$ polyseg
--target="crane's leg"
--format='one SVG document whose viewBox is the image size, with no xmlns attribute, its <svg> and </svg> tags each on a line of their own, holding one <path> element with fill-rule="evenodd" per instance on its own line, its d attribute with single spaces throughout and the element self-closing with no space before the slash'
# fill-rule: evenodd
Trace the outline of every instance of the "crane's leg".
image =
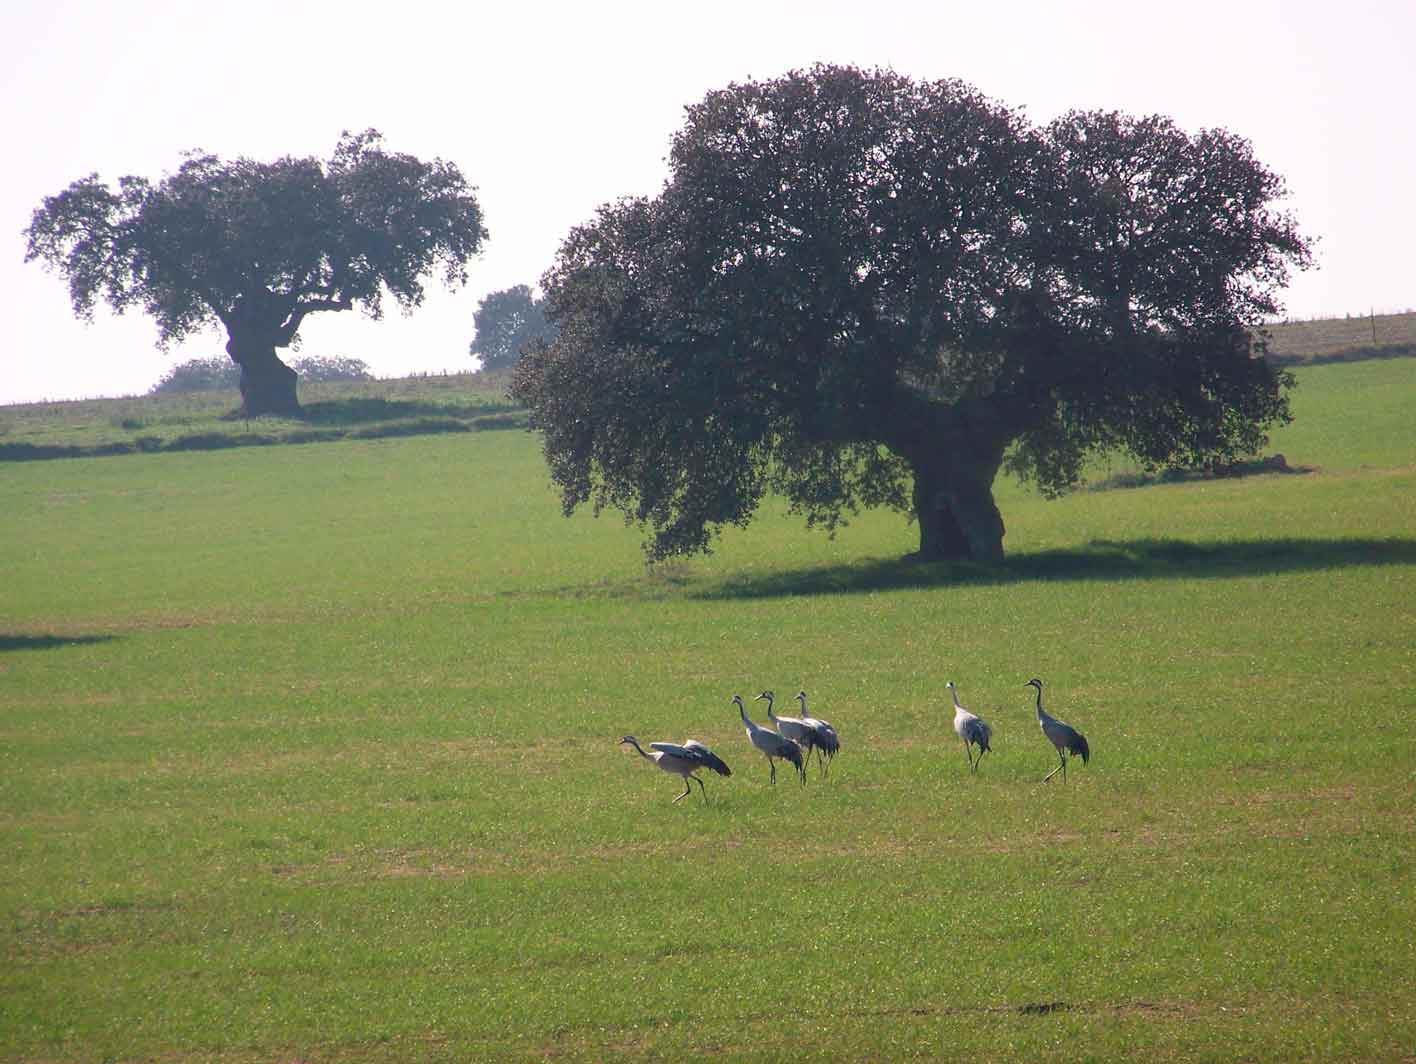
<svg viewBox="0 0 1416 1064">
<path fill-rule="evenodd" d="M 1065 757 L 1059 750 L 1059 766 L 1053 769 L 1048 775 L 1043 778 L 1042 782 L 1047 782 L 1060 770 L 1065 770 Z"/>
<path fill-rule="evenodd" d="M 771 757 L 768 758 L 771 775 L 770 776 L 770 783 L 774 786 L 776 781 L 775 762 Z"/>
<path fill-rule="evenodd" d="M 675 804 L 684 797 L 691 794 L 691 786 L 688 782 L 688 777 L 685 777 L 685 791 L 681 793 L 675 798 L 671 804 Z"/>
<path fill-rule="evenodd" d="M 703 799 L 706 803 L 706 788 L 704 788 L 703 781 L 694 775 L 691 774 L 686 778 L 699 784 Z M 689 789 L 691 792 L 691 787 Z"/>
<path fill-rule="evenodd" d="M 963 743 L 971 771 L 975 769 L 973 758 L 972 758 L 970 745 L 966 739 Z"/>
</svg>

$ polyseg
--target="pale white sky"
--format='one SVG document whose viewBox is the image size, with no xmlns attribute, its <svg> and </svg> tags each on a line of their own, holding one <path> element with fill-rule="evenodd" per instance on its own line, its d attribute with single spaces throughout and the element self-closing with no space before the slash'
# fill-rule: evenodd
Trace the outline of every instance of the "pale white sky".
<svg viewBox="0 0 1416 1064">
<path fill-rule="evenodd" d="M 1187 130 L 1221 126 L 1251 139 L 1259 158 L 1288 179 L 1290 208 L 1318 244 L 1318 268 L 1295 278 L 1286 300 L 1290 315 L 1305 316 L 1416 308 L 1416 120 L 1416 5 L 1409 1 L 1203 0 L 1157 6 L 1132 0 L 967 3 L 726 0 L 697 4 L 651 2 L 389 3 L 253 0 L 219 5 L 177 0 L 10 0 L 0 11 L 0 104 L 7 155 L 0 177 L 0 403 L 143 393 L 180 360 L 223 354 L 225 338 L 215 330 L 160 355 L 149 318 L 99 309 L 91 326 L 73 319 L 64 279 L 24 260 L 23 230 L 41 200 L 93 171 L 111 182 L 129 172 L 157 179 L 176 168 L 187 148 L 269 160 L 285 154 L 328 156 L 343 129 L 380 128 L 390 149 L 454 161 L 477 187 L 491 237 L 465 288 L 448 295 L 432 280 L 426 305 L 407 319 L 392 307 L 381 323 L 354 312 L 310 316 L 300 354 L 360 357 L 380 376 L 469 368 L 476 303 L 489 292 L 538 280 L 569 228 L 590 218 L 599 204 L 628 194 L 656 194 L 665 176 L 664 158 L 685 106 L 733 80 L 770 77 L 820 61 L 887 67 L 917 79 L 959 77 L 1041 123 L 1072 107 L 1168 114 Z"/>
</svg>

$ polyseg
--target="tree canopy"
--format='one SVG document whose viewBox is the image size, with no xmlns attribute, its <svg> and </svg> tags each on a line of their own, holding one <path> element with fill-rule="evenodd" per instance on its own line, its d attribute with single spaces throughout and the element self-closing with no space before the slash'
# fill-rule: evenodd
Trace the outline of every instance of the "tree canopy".
<svg viewBox="0 0 1416 1064">
<path fill-rule="evenodd" d="M 156 321 L 160 348 L 214 324 L 226 329 L 228 354 L 242 368 L 241 388 L 249 414 L 298 411 L 294 375 L 274 352 L 295 342 L 307 314 L 361 308 L 374 319 L 381 315 L 386 294 L 406 313 L 423 303 L 425 277 L 438 270 L 449 287 L 466 282 L 465 266 L 488 236 L 474 191 L 454 164 L 385 151 L 378 131 L 342 135 L 330 160 L 285 157 L 270 163 L 191 152 L 177 171 L 156 182 L 137 176 L 121 176 L 115 190 L 93 173 L 43 201 L 27 229 L 27 261 L 38 259 L 67 277 L 75 314 L 88 319 L 100 299 L 120 313 L 136 305 Z"/>
<path fill-rule="evenodd" d="M 707 549 L 718 527 L 748 522 L 766 491 L 781 491 L 810 524 L 831 528 L 861 506 L 892 505 L 919 520 L 921 557 L 1000 559 L 1004 529 L 991 486 L 1004 461 L 1051 494 L 1075 484 L 1088 454 L 1119 447 L 1151 466 L 1228 460 L 1257 450 L 1268 427 L 1287 419 L 1286 376 L 1252 353 L 1248 329 L 1273 312 L 1291 268 L 1307 268 L 1312 252 L 1292 218 L 1273 207 L 1285 190 L 1243 139 L 1220 129 L 1187 134 L 1167 118 L 1075 111 L 1042 128 L 959 81 L 918 82 L 887 71 L 821 65 L 773 80 L 732 84 L 691 107 L 671 147 L 669 176 L 659 195 L 611 202 L 568 236 L 541 284 L 557 337 L 531 347 L 517 368 L 513 391 L 529 407 L 567 513 L 582 504 L 617 508 L 649 529 L 652 558 Z"/>
<path fill-rule="evenodd" d="M 489 371 L 505 369 L 515 364 L 527 344 L 534 340 L 548 340 L 554 338 L 555 330 L 546 319 L 544 301 L 536 297 L 528 285 L 520 285 L 489 294 L 480 301 L 474 316 L 475 337 L 470 346 L 470 353 L 480 359 L 481 369 Z"/>
</svg>

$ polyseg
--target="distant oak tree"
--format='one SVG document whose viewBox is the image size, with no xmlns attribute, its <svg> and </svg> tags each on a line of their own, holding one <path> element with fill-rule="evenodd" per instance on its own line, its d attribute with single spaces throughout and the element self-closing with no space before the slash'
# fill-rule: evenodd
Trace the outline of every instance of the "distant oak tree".
<svg viewBox="0 0 1416 1064">
<path fill-rule="evenodd" d="M 135 304 L 156 320 L 160 348 L 217 324 L 228 334 L 227 353 L 240 368 L 240 387 L 247 414 L 298 414 L 297 375 L 276 353 L 294 343 L 307 314 L 361 307 L 370 317 L 380 318 L 385 292 L 407 313 L 424 301 L 424 277 L 439 267 L 449 287 L 466 282 L 465 265 L 481 248 L 487 235 L 476 196 L 455 164 L 385 151 L 378 131 L 342 135 L 330 160 L 286 157 L 269 163 L 190 153 L 177 171 L 157 182 L 125 175 L 114 190 L 94 174 L 45 199 L 27 227 L 27 261 L 38 259 L 67 277 L 75 313 L 89 319 L 99 298 L 120 313 Z"/>
<path fill-rule="evenodd" d="M 520 357 L 524 346 L 534 340 L 548 340 L 554 338 L 555 330 L 546 320 L 544 301 L 535 297 L 529 285 L 520 285 L 492 293 L 480 301 L 474 316 L 474 339 L 470 346 L 470 353 L 480 359 L 481 369 L 489 371 L 510 368 Z"/>
<path fill-rule="evenodd" d="M 919 82 L 888 72 L 820 65 L 768 81 L 733 84 L 692 106 L 672 143 L 667 180 L 659 196 L 613 202 L 570 233 L 541 283 L 557 338 L 532 346 L 517 366 L 512 393 L 527 405 L 567 513 L 584 503 L 617 508 L 650 531 L 646 552 L 655 558 L 707 549 L 717 528 L 747 524 L 765 492 L 781 492 L 810 525 L 832 529 L 861 506 L 893 505 L 918 520 L 920 558 L 998 560 L 1003 554 L 1004 525 L 991 488 L 1004 463 L 1051 495 L 1076 484 L 1088 455 L 1120 448 L 1150 467 L 1230 461 L 1261 448 L 1267 428 L 1288 420 L 1287 376 L 1251 351 L 1249 328 L 1273 313 L 1290 269 L 1311 265 L 1310 244 L 1274 205 L 1285 190 L 1240 137 L 1219 129 L 1187 134 L 1166 118 L 1074 111 L 1041 128 L 957 80 Z"/>
</svg>

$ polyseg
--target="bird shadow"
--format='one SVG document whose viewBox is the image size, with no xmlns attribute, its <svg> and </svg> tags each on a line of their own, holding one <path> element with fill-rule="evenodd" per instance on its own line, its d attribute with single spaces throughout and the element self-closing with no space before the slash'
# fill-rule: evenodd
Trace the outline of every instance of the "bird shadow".
<svg viewBox="0 0 1416 1064">
<path fill-rule="evenodd" d="M 0 633 L 0 652 L 27 650 L 39 650 L 56 649 L 68 646 L 100 643 L 113 640 L 119 637 L 108 634 L 78 635 L 27 635 L 8 633 Z"/>
<path fill-rule="evenodd" d="M 1223 578 L 1368 566 L 1416 564 L 1416 539 L 1403 537 L 1331 539 L 1286 537 L 1262 540 L 1225 540 L 1197 543 L 1174 539 L 1094 540 L 1080 548 L 1016 553 L 997 563 L 953 562 L 923 562 L 911 559 L 889 559 L 860 564 L 816 567 L 730 577 L 716 586 L 699 591 L 693 597 L 716 600 L 751 599 L 950 586 L 994 585 L 1041 581 L 1097 581 Z"/>
</svg>

